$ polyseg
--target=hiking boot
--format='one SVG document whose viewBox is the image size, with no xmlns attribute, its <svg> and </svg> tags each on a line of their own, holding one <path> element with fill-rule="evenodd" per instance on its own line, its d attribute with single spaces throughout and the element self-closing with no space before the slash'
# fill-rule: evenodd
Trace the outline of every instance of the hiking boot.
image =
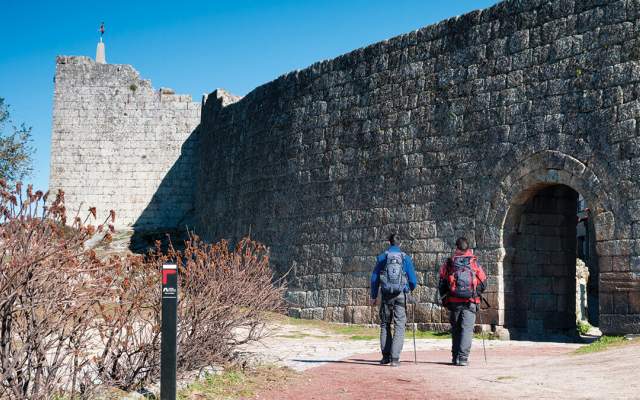
<svg viewBox="0 0 640 400">
<path fill-rule="evenodd" d="M 391 359 L 387 357 L 383 357 L 380 361 L 380 365 L 385 365 L 391 363 Z"/>
<path fill-rule="evenodd" d="M 456 365 L 461 366 L 466 366 L 468 365 L 468 361 L 469 360 L 465 359 L 460 358 L 459 360 L 458 358 L 458 361 Z"/>
<path fill-rule="evenodd" d="M 391 367 L 399 367 L 400 365 L 400 364 L 399 360 L 392 360 L 390 364 Z"/>
</svg>

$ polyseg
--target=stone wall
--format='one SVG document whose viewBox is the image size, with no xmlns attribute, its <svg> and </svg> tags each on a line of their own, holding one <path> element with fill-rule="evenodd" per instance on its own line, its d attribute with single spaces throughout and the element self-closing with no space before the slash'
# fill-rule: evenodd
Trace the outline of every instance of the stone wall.
<svg viewBox="0 0 640 400">
<path fill-rule="evenodd" d="M 201 104 L 193 102 L 190 96 L 178 95 L 167 89 L 156 91 L 130 65 L 98 64 L 86 57 L 62 57 L 57 58 L 53 107 L 53 124 L 50 190 L 64 189 L 67 208 L 73 215 L 78 208 L 84 216 L 91 205 L 98 208 L 100 223 L 112 208 L 116 211 L 118 227 L 135 226 L 145 228 L 177 227 L 193 207 L 195 135 L 193 133 L 200 121 Z"/>
<path fill-rule="evenodd" d="M 384 249 L 384 236 L 395 230 L 403 237 L 403 248 L 414 257 L 421 286 L 418 293 L 420 322 L 440 324 L 445 314 L 436 299 L 436 268 L 449 255 L 457 235 L 469 237 L 490 277 L 489 296 L 493 308 L 483 317 L 503 325 L 510 300 L 505 294 L 505 268 L 509 268 L 503 241 L 503 224 L 510 208 L 548 185 L 564 184 L 581 193 L 593 211 L 600 268 L 600 323 L 604 333 L 640 332 L 640 147 L 636 125 L 640 114 L 640 1 L 511 0 L 399 36 L 283 76 L 260 87 L 233 104 L 221 94 L 210 96 L 203 111 L 197 202 L 198 231 L 211 239 L 249 234 L 271 246 L 275 265 L 280 274 L 289 272 L 289 298 L 294 315 L 338 321 L 370 321 L 372 311 L 367 305 L 368 277 L 376 254 Z"/>
</svg>

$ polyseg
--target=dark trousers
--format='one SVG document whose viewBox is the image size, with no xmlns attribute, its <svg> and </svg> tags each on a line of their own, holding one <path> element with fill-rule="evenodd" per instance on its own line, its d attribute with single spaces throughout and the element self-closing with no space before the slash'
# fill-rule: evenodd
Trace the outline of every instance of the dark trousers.
<svg viewBox="0 0 640 400">
<path fill-rule="evenodd" d="M 384 358 L 388 358 L 394 360 L 399 360 L 403 345 L 407 317 L 406 316 L 406 310 L 405 293 L 399 295 L 391 298 L 382 298 L 380 309 L 380 319 L 381 323 L 380 338 L 380 345 L 382 354 Z M 394 326 L 394 332 L 392 336 L 391 327 L 392 322 Z"/>
<path fill-rule="evenodd" d="M 467 360 L 469 356 L 473 337 L 473 330 L 475 323 L 476 313 L 479 307 L 474 303 L 451 303 L 448 307 L 450 311 L 450 319 L 452 339 L 452 355 L 453 359 Z"/>
</svg>

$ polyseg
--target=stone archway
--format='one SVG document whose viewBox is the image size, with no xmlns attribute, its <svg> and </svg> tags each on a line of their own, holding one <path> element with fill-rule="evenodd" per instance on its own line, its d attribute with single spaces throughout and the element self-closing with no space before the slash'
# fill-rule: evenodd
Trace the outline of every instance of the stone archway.
<svg viewBox="0 0 640 400">
<path fill-rule="evenodd" d="M 514 231 L 521 228 L 522 216 L 528 212 L 540 212 L 534 210 L 536 201 L 543 202 L 556 195 L 558 202 L 563 198 L 571 203 L 580 192 L 591 209 L 596 235 L 596 243 L 612 240 L 616 226 L 609 195 L 596 175 L 587 165 L 568 155 L 557 151 L 546 150 L 532 155 L 503 177 L 497 191 L 485 204 L 479 217 L 479 230 L 478 245 L 489 271 L 493 278 L 489 288 L 489 295 L 492 305 L 488 319 L 505 328 L 524 328 L 533 334 L 542 333 L 548 328 L 555 327 L 561 330 L 575 325 L 575 315 L 570 316 L 571 306 L 575 311 L 575 299 L 571 302 L 567 280 L 571 275 L 575 280 L 575 244 L 550 243 L 537 245 L 529 243 L 524 246 L 520 235 L 520 243 L 514 241 Z M 565 257 L 562 262 L 549 263 L 539 262 L 531 266 L 531 270 L 524 273 L 522 260 L 514 259 L 519 249 L 521 258 L 534 257 L 549 257 L 555 248 L 557 257 Z M 563 227 L 557 226 L 558 239 L 576 234 L 567 224 Z M 571 212 L 566 203 L 564 208 L 557 208 L 551 212 L 566 219 Z M 539 285 L 532 291 L 524 291 L 520 285 Z M 538 240 L 529 236 L 525 241 Z M 570 261 L 568 257 L 573 257 L 573 269 Z M 539 229 L 553 229 L 549 226 Z M 523 250 L 533 252 L 522 254 Z"/>
</svg>

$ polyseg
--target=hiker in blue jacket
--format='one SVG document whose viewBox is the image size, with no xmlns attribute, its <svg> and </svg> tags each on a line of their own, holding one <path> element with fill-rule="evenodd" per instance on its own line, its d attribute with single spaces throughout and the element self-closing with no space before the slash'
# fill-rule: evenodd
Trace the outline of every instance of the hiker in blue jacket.
<svg viewBox="0 0 640 400">
<path fill-rule="evenodd" d="M 403 345 L 406 320 L 406 310 L 407 298 L 417 285 L 416 275 L 411 257 L 401 251 L 399 245 L 398 236 L 392 233 L 388 238 L 390 245 L 386 251 L 377 256 L 377 262 L 371 276 L 371 295 L 370 306 L 376 305 L 379 289 L 381 293 L 381 301 L 379 314 L 380 318 L 380 345 L 382 354 L 381 365 L 389 364 L 393 367 L 400 366 L 399 360 Z M 393 337 L 391 333 L 392 321 L 395 327 Z"/>
</svg>

